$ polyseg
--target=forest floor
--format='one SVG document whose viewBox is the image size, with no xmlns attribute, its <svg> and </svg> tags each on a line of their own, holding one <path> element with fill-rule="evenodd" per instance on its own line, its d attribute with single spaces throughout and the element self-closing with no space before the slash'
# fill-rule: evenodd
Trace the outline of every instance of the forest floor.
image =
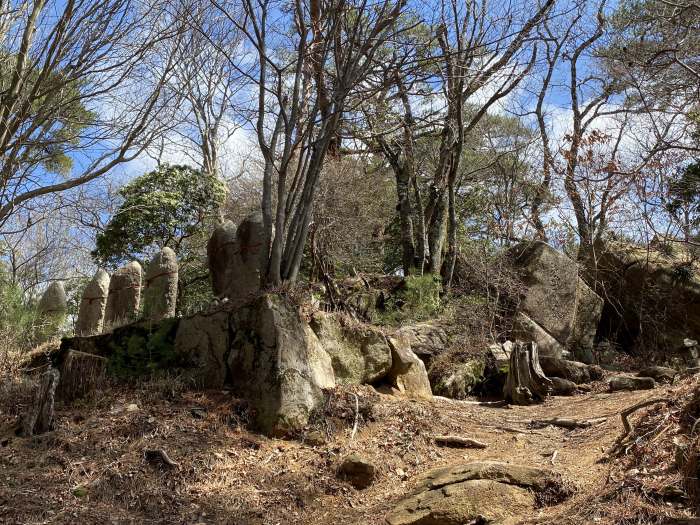
<svg viewBox="0 0 700 525">
<path fill-rule="evenodd" d="M 676 384 L 649 391 L 607 393 L 603 383 L 595 384 L 592 392 L 571 397 L 551 397 L 543 404 L 526 407 L 492 407 L 444 400 L 414 401 L 377 393 L 373 388 L 336 389 L 329 397 L 325 412 L 316 419 L 316 441 L 268 439 L 246 429 L 246 407 L 225 392 L 190 392 L 163 380 L 130 387 L 110 386 L 91 400 L 58 407 L 55 431 L 31 438 L 16 437 L 10 430 L 16 422 L 16 407 L 0 406 L 0 524 L 129 524 L 229 524 L 244 525 L 305 524 L 384 524 L 384 516 L 408 492 L 423 473 L 432 468 L 476 460 L 494 460 L 545 467 L 560 472 L 576 489 L 574 496 L 559 505 L 535 510 L 522 521 L 538 523 L 659 523 L 662 516 L 688 516 L 685 503 L 646 501 L 631 509 L 628 496 L 622 501 L 629 460 L 601 461 L 622 430 L 620 412 L 650 397 L 690 395 L 700 382 L 693 377 Z M 371 487 L 359 491 L 335 477 L 339 461 L 350 452 L 358 452 L 378 466 L 377 479 Z M 571 430 L 556 427 L 532 428 L 531 420 L 557 417 L 606 419 L 590 428 Z M 430 437 L 439 434 L 465 435 L 489 444 L 484 450 L 441 448 Z M 176 465 L 153 465 L 143 457 L 146 449 L 163 449 Z M 672 434 L 667 429 L 646 439 L 652 447 L 666 448 Z M 355 394 L 359 400 L 359 430 L 351 440 L 355 411 Z M 635 468 L 634 476 L 654 475 L 652 466 Z M 675 480 L 665 464 L 658 479 Z M 632 417 L 637 422 L 644 409 Z M 319 430 L 326 439 L 318 442 Z"/>
</svg>

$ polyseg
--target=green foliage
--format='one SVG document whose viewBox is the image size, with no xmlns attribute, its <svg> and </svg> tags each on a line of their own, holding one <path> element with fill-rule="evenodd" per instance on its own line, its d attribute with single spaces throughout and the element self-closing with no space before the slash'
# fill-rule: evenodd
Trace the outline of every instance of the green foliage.
<svg viewBox="0 0 700 525">
<path fill-rule="evenodd" d="M 79 145 L 82 131 L 95 122 L 96 114 L 83 106 L 79 83 L 75 82 L 67 83 L 61 71 L 50 72 L 41 81 L 41 93 L 29 95 L 28 91 L 34 88 L 39 82 L 39 76 L 47 73 L 40 68 L 29 70 L 24 83 L 25 92 L 18 93 L 20 100 L 26 97 L 31 100 L 27 111 L 36 126 L 41 127 L 41 139 L 33 144 L 28 144 L 22 155 L 22 165 L 40 165 L 47 171 L 63 175 L 68 174 L 74 164 L 68 154 L 69 150 Z M 0 52 L 0 92 L 4 93 L 8 91 L 14 71 L 16 56 Z M 60 111 L 54 110 L 60 107 Z"/>
<path fill-rule="evenodd" d="M 174 349 L 174 339 L 178 321 L 174 319 L 167 319 L 157 324 L 154 330 L 150 330 L 144 325 L 133 325 L 115 331 L 109 341 L 109 353 L 108 370 L 111 375 L 124 380 L 150 375 L 159 370 L 165 370 L 177 367 L 181 363 Z"/>
<path fill-rule="evenodd" d="M 119 193 L 123 202 L 105 230 L 97 236 L 93 257 L 101 264 L 117 266 L 129 260 L 142 259 L 153 251 L 167 246 L 172 248 L 182 257 L 181 249 L 185 248 L 186 240 L 192 241 L 199 237 L 216 216 L 224 198 L 225 190 L 223 183 L 217 178 L 186 166 L 164 166 L 137 178 L 122 188 Z"/>
<path fill-rule="evenodd" d="M 379 323 L 392 324 L 408 320 L 413 321 L 425 320 L 433 318 L 441 312 L 442 308 L 441 294 L 442 290 L 442 281 L 440 276 L 431 274 L 425 274 L 420 276 L 414 275 L 409 276 L 404 279 L 404 286 L 387 300 L 385 304 L 385 312 L 380 316 Z"/>
<path fill-rule="evenodd" d="M 154 252 L 165 247 L 170 247 L 177 253 L 179 265 L 180 296 L 178 302 L 179 312 L 186 312 L 194 310 L 211 299 L 211 292 L 207 279 L 208 271 L 206 267 L 206 244 L 225 197 L 225 185 L 216 177 L 185 166 L 164 166 L 137 178 L 122 188 L 119 192 L 123 202 L 105 230 L 96 237 L 96 249 L 91 253 L 99 265 L 115 268 L 131 260 L 138 260 L 145 264 Z"/>
<path fill-rule="evenodd" d="M 3 339 L 6 346 L 12 345 L 18 350 L 30 350 L 38 340 L 43 338 L 41 332 L 38 320 L 36 305 L 27 301 L 20 287 L 12 281 L 4 270 L 0 269 L 0 335 Z"/>
</svg>

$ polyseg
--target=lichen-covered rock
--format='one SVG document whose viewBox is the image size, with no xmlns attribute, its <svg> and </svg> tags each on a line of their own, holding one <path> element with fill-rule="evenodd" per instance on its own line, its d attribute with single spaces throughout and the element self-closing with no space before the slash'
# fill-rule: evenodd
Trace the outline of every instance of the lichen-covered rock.
<svg viewBox="0 0 700 525">
<path fill-rule="evenodd" d="M 582 384 L 601 379 L 604 375 L 603 371 L 600 367 L 579 362 L 562 359 L 558 359 L 544 356 L 540 358 L 540 364 L 545 375 L 549 377 L 558 377 L 566 379 L 578 384 Z"/>
<path fill-rule="evenodd" d="M 546 469 L 488 461 L 451 466 L 429 472 L 408 497 L 401 501 L 385 518 L 389 525 L 425 525 L 429 524 L 452 525 L 472 523 L 487 523 L 514 524 L 522 520 L 523 516 L 535 508 L 537 494 L 549 491 L 563 499 L 568 495 L 560 476 Z"/>
<path fill-rule="evenodd" d="M 358 323 L 348 326 L 343 325 L 335 315 L 317 312 L 311 322 L 311 327 L 331 359 L 336 380 L 340 383 L 347 384 L 368 384 L 373 383 L 385 377 L 388 373 L 392 364 L 391 349 L 385 336 L 377 329 L 368 325 Z"/>
<path fill-rule="evenodd" d="M 141 298 L 142 269 L 140 263 L 133 261 L 125 266 L 117 270 L 112 276 L 109 287 L 109 291 L 105 314 L 104 326 L 104 330 L 110 330 L 133 322 L 138 318 Z"/>
<path fill-rule="evenodd" d="M 59 281 L 50 284 L 45 291 L 40 300 L 37 309 L 41 316 L 64 316 L 67 310 L 67 302 L 66 295 L 63 283 Z"/>
<path fill-rule="evenodd" d="M 583 280 L 578 278 L 576 302 L 571 333 L 566 343 L 568 349 L 581 361 L 590 365 L 594 361 L 593 354 L 595 339 L 603 308 L 604 300 L 585 284 Z"/>
<path fill-rule="evenodd" d="M 224 297 L 230 288 L 233 277 L 233 268 L 236 263 L 236 228 L 233 222 L 227 220 L 215 228 L 208 242 L 207 249 L 208 264 L 211 276 L 213 293 L 217 297 Z"/>
<path fill-rule="evenodd" d="M 630 391 L 651 389 L 655 388 L 656 384 L 655 380 L 650 377 L 636 377 L 619 375 L 609 379 L 609 387 L 610 391 L 617 391 L 626 390 Z"/>
<path fill-rule="evenodd" d="M 392 355 L 392 365 L 388 375 L 389 383 L 401 393 L 408 397 L 423 399 L 428 399 L 432 398 L 432 390 L 425 366 L 422 360 L 418 358 L 407 343 L 400 338 L 390 338 L 388 340 Z"/>
<path fill-rule="evenodd" d="M 484 380 L 484 376 L 486 365 L 485 359 L 479 355 L 465 361 L 458 361 L 446 360 L 436 364 L 430 368 L 429 373 L 430 382 L 432 386 L 432 390 L 434 394 L 455 399 L 463 399 L 472 394 L 474 389 Z"/>
<path fill-rule="evenodd" d="M 516 340 L 518 340 L 536 343 L 541 356 L 551 357 L 561 359 L 564 351 L 564 347 L 540 326 L 522 312 L 518 312 L 515 317 L 513 323 L 512 337 Z"/>
<path fill-rule="evenodd" d="M 423 322 L 401 327 L 396 333 L 397 337 L 404 338 L 415 354 L 427 364 L 433 358 L 439 355 L 449 348 L 449 337 L 443 328 L 432 322 Z"/>
<path fill-rule="evenodd" d="M 175 339 L 174 347 L 176 354 L 189 364 L 187 374 L 196 386 L 203 388 L 222 388 L 227 380 L 228 369 L 227 358 L 231 343 L 231 321 L 229 312 L 220 310 L 212 313 L 201 313 L 182 318 L 179 323 Z"/>
<path fill-rule="evenodd" d="M 520 243 L 510 250 L 511 259 L 521 277 L 524 288 L 518 310 L 561 345 L 574 352 L 587 358 L 592 356 L 593 343 L 602 309 L 602 300 L 579 276 L 578 264 L 563 253 L 540 241 Z M 544 352 L 549 353 L 545 347 Z"/>
<path fill-rule="evenodd" d="M 170 247 L 165 247 L 151 260 L 146 271 L 144 287 L 144 318 L 153 321 L 159 321 L 163 319 L 175 317 L 176 313 L 178 290 L 178 261 L 175 253 Z"/>
<path fill-rule="evenodd" d="M 233 312 L 233 325 L 235 333 L 227 361 L 234 393 L 250 401 L 255 411 L 256 423 L 261 430 L 269 435 L 282 436 L 298 432 L 307 424 L 310 414 L 321 405 L 323 398 L 322 391 L 314 381 L 310 367 L 309 347 L 304 328 L 304 324 L 295 308 L 280 296 L 266 295 Z"/>
<path fill-rule="evenodd" d="M 103 269 L 99 269 L 88 284 L 83 292 L 75 332 L 77 336 L 90 336 L 100 334 L 103 329 L 104 320 L 109 290 L 110 278 L 109 274 Z"/>
<path fill-rule="evenodd" d="M 214 294 L 218 297 L 226 297 L 235 305 L 241 305 L 253 299 L 260 292 L 261 278 L 261 270 L 267 259 L 263 219 L 261 213 L 254 213 L 243 220 L 237 229 L 229 220 L 216 228 L 209 242 L 207 250 Z"/>
<path fill-rule="evenodd" d="M 55 336 L 60 332 L 65 320 L 67 311 L 67 302 L 65 290 L 61 281 L 51 283 L 45 291 L 40 300 L 37 308 L 41 325 L 41 335 L 40 339 L 46 340 Z"/>
<path fill-rule="evenodd" d="M 307 340 L 309 355 L 309 364 L 312 378 L 315 384 L 323 389 L 333 388 L 336 386 L 335 375 L 330 355 L 326 352 L 318 338 L 311 328 L 306 323 L 304 327 Z"/>
<path fill-rule="evenodd" d="M 649 377 L 660 383 L 673 383 L 674 380 L 678 373 L 675 369 L 662 366 L 650 366 L 652 367 L 647 367 L 639 371 L 637 375 L 640 377 Z"/>
</svg>

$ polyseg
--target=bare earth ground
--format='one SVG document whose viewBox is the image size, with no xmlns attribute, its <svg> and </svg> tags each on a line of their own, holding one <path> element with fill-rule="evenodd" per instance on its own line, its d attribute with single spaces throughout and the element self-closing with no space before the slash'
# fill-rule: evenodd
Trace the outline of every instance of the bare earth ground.
<svg viewBox="0 0 700 525">
<path fill-rule="evenodd" d="M 326 444 L 311 446 L 298 441 L 267 439 L 245 429 L 246 408 L 223 392 L 171 391 L 164 382 L 132 387 L 110 387 L 92 400 L 68 407 L 57 406 L 56 431 L 30 439 L 15 437 L 10 429 L 16 421 L 16 407 L 0 406 L 0 523 L 120 524 L 125 523 L 164 524 L 368 524 L 383 523 L 385 514 L 411 489 L 420 475 L 431 468 L 473 460 L 493 460 L 547 467 L 559 471 L 578 488 L 573 498 L 557 506 L 535 510 L 522 521 L 546 521 L 584 504 L 608 484 L 611 464 L 597 462 L 621 432 L 620 411 L 645 399 L 665 395 L 673 386 L 647 391 L 610 393 L 598 392 L 575 396 L 550 398 L 545 404 L 528 407 L 496 408 L 441 400 L 418 402 L 376 393 L 369 387 L 334 391 L 325 416 L 316 423 L 329 436 Z M 377 481 L 367 490 L 357 491 L 334 476 L 340 459 L 350 452 L 359 452 L 374 462 L 379 469 Z M 528 428 L 530 420 L 555 417 L 580 418 L 608 417 L 604 423 L 586 429 Z M 456 434 L 475 438 L 490 445 L 484 450 L 439 448 L 431 441 L 431 434 Z M 171 468 L 153 465 L 144 459 L 144 449 L 164 449 L 177 466 Z M 355 439 L 349 439 L 355 416 L 353 391 L 357 393 L 363 416 Z M 607 518 L 595 518 L 596 523 L 612 523 Z"/>
</svg>

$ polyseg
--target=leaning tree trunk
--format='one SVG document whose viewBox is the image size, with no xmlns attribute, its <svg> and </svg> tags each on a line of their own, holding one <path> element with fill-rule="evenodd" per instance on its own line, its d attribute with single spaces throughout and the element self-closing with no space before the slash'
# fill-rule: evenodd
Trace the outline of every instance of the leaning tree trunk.
<svg viewBox="0 0 700 525">
<path fill-rule="evenodd" d="M 510 357 L 508 374 L 504 388 L 504 396 L 507 402 L 517 405 L 527 405 L 544 400 L 551 390 L 553 384 L 544 374 L 540 365 L 537 346 L 535 342 L 525 343 L 518 341 L 513 347 Z"/>
</svg>

